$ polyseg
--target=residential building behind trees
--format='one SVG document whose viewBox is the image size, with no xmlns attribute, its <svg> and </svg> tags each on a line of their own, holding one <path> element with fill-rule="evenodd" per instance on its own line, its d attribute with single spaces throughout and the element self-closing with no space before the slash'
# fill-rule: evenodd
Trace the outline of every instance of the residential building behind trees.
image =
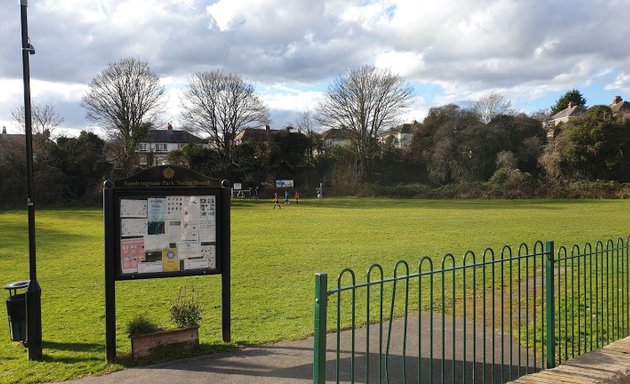
<svg viewBox="0 0 630 384">
<path fill-rule="evenodd" d="M 34 148 L 34 161 L 33 165 L 35 186 L 35 197 L 38 203 L 44 205 L 89 204 L 98 204 L 102 199 L 102 180 L 111 172 L 111 165 L 105 160 L 104 153 L 105 142 L 95 134 L 83 131 L 77 137 L 71 138 L 63 136 L 58 137 L 56 141 L 43 137 L 41 133 L 34 136 L 40 144 Z M 0 193 L 0 206 L 20 206 L 26 193 L 26 180 L 24 176 L 26 167 L 25 138 L 22 134 L 7 134 L 5 129 L 0 136 Z"/>
<path fill-rule="evenodd" d="M 551 108 L 551 114 L 554 115 L 567 108 L 571 106 L 580 106 L 586 108 L 586 104 L 587 100 L 585 99 L 580 91 L 576 89 L 571 89 L 558 99 L 555 104 Z"/>
<path fill-rule="evenodd" d="M 208 141 L 192 134 L 187 131 L 174 129 L 170 121 L 165 129 L 153 129 L 147 132 L 146 136 L 138 143 L 137 152 L 137 164 L 140 166 L 158 166 L 173 160 L 173 155 L 169 160 L 169 154 L 175 151 L 181 151 L 187 145 L 198 145 L 204 147 L 208 147 Z M 187 162 L 179 162 L 179 165 L 186 166 Z"/>
</svg>

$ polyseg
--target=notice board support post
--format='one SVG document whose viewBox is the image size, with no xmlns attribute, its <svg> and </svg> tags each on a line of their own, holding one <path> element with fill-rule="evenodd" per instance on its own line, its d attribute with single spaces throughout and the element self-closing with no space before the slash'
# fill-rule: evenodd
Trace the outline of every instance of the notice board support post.
<svg viewBox="0 0 630 384">
<path fill-rule="evenodd" d="M 222 340 L 225 342 L 231 342 L 231 280 L 230 239 L 230 209 L 231 191 L 230 182 L 226 180 L 221 181 L 222 189 L 222 225 L 223 229 L 222 236 L 222 267 L 223 273 L 221 274 L 222 282 Z"/>
<path fill-rule="evenodd" d="M 115 299 L 115 288 L 114 265 L 113 257 L 114 253 L 113 247 L 115 242 L 112 231 L 107 229 L 112 227 L 114 218 L 111 209 L 113 206 L 113 194 L 112 190 L 113 184 L 109 179 L 104 184 L 103 204 L 104 210 L 104 228 L 105 264 L 105 305 L 106 357 L 107 362 L 114 362 L 116 357 L 116 332 Z"/>
</svg>

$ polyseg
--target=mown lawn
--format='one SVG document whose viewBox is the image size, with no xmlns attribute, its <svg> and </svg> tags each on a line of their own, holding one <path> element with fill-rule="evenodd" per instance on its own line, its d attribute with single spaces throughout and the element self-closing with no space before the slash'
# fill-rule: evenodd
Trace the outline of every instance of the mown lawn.
<svg viewBox="0 0 630 384">
<path fill-rule="evenodd" d="M 379 263 L 389 272 L 396 260 L 403 259 L 414 265 L 419 258 L 426 255 L 438 260 L 447 252 L 460 256 L 468 249 L 479 252 L 488 246 L 498 247 L 551 239 L 559 245 L 626 237 L 630 232 L 628 215 L 630 200 L 606 200 L 440 201 L 344 198 L 332 198 L 321 201 L 304 200 L 299 204 L 272 210 L 272 201 L 234 201 L 232 212 L 232 345 L 221 344 L 220 280 L 218 276 L 117 282 L 118 354 L 124 358 L 121 364 L 106 364 L 104 348 L 104 270 L 102 210 L 98 209 L 68 209 L 38 210 L 36 214 L 38 279 L 42 288 L 43 362 L 29 362 L 21 344 L 9 342 L 8 325 L 0 326 L 0 383 L 53 381 L 119 370 L 132 363 L 124 356 L 130 352 L 130 344 L 125 333 L 126 322 L 140 313 L 163 324 L 168 324 L 168 305 L 183 285 L 194 286 L 204 300 L 204 317 L 200 330 L 202 347 L 198 353 L 209 353 L 230 348 L 285 339 L 298 339 L 312 334 L 312 308 L 315 272 L 328 272 L 333 280 L 341 269 L 349 267 L 362 274 L 373 263 Z M 28 278 L 28 250 L 26 211 L 0 211 L 0 285 Z"/>
</svg>

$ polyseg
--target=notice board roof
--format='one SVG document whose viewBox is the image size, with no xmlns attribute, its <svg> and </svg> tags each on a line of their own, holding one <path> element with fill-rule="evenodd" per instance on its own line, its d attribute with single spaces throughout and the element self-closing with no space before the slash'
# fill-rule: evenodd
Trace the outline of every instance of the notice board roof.
<svg viewBox="0 0 630 384">
<path fill-rule="evenodd" d="M 117 188 L 130 188 L 153 187 L 222 187 L 222 182 L 217 179 L 211 178 L 200 173 L 187 168 L 171 165 L 164 165 L 150 168 L 141 171 L 125 179 L 117 180 L 112 183 Z"/>
</svg>

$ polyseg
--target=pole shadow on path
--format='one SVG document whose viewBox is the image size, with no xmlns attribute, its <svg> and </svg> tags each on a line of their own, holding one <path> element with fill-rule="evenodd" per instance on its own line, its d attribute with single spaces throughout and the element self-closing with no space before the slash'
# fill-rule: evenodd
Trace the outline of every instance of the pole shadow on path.
<svg viewBox="0 0 630 384">
<path fill-rule="evenodd" d="M 431 330 L 428 325 L 432 314 L 422 313 L 407 320 L 407 332 L 404 336 L 404 319 L 393 320 L 387 355 L 387 335 L 379 352 L 378 338 L 380 325 L 369 326 L 370 351 L 366 351 L 368 327 L 356 328 L 354 336 L 354 359 L 352 355 L 352 331 L 341 331 L 339 357 L 337 361 L 337 333 L 327 335 L 327 361 L 326 382 L 336 382 L 338 374 L 339 382 L 348 383 L 417 383 L 420 376 L 420 383 L 502 383 L 538 370 L 533 365 L 534 359 L 508 334 L 501 334 L 479 324 L 475 328 L 470 320 L 456 319 L 455 324 L 446 316 L 443 328 L 441 314 L 433 314 L 433 352 L 431 360 Z M 144 368 L 181 371 L 187 371 L 188 378 L 203 382 L 226 383 L 244 381 L 254 383 L 313 383 L 313 338 L 304 340 L 259 346 L 230 353 L 196 357 L 183 362 L 171 362 Z M 390 324 L 386 321 L 383 325 L 383 332 L 386 336 Z M 466 334 L 466 351 L 462 340 Z M 442 328 L 446 329 L 442 343 Z M 484 341 L 487 346 L 484 352 Z"/>
</svg>

